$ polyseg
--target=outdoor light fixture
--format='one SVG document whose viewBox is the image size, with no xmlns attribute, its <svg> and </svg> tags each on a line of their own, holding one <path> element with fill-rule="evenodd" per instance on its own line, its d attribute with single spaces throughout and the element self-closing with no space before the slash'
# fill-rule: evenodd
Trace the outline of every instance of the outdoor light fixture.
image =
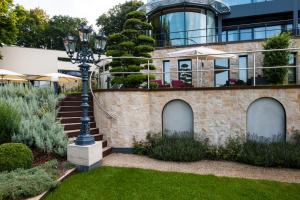
<svg viewBox="0 0 300 200">
<path fill-rule="evenodd" d="M 80 134 L 75 141 L 75 145 L 90 145 L 95 143 L 94 137 L 90 133 L 90 124 L 89 126 L 90 119 L 88 115 L 89 106 L 88 101 L 88 89 L 89 71 L 90 67 L 89 63 L 98 63 L 100 60 L 101 54 L 103 54 L 105 49 L 106 43 L 107 38 L 104 33 L 100 31 L 99 34 L 94 35 L 96 40 L 95 43 L 96 54 L 98 54 L 98 58 L 97 61 L 94 57 L 94 53 L 89 46 L 89 42 L 93 31 L 91 26 L 86 26 L 88 25 L 84 24 L 79 27 L 79 36 L 81 44 L 79 49 L 76 53 L 76 45 L 77 41 L 74 36 L 69 35 L 63 40 L 66 51 L 71 60 L 72 64 L 78 63 L 81 72 L 82 80 L 82 102 L 81 106 L 83 112 L 81 120 L 81 127 Z"/>
<path fill-rule="evenodd" d="M 65 49 L 69 57 L 72 57 L 76 49 L 76 40 L 73 36 L 69 35 L 63 40 L 63 41 Z"/>
<path fill-rule="evenodd" d="M 93 31 L 91 26 L 88 26 L 84 24 L 82 24 L 79 29 L 79 34 L 81 42 L 88 43 L 90 39 L 90 36 L 92 32 Z"/>
<path fill-rule="evenodd" d="M 104 51 L 107 41 L 107 37 L 106 37 L 104 32 L 103 31 L 99 31 L 99 33 L 97 34 L 95 34 L 95 47 L 96 51 L 98 54 L 102 54 Z"/>
</svg>

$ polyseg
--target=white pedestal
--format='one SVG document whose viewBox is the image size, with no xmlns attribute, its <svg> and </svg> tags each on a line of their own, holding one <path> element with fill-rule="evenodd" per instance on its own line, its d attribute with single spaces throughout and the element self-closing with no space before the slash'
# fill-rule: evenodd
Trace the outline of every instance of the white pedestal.
<svg viewBox="0 0 300 200">
<path fill-rule="evenodd" d="M 99 167 L 101 165 L 102 155 L 102 142 L 96 141 L 95 144 L 83 146 L 76 145 L 73 143 L 68 145 L 67 150 L 67 160 L 71 163 L 77 165 L 77 169 L 80 171 L 88 171 L 95 168 Z"/>
</svg>

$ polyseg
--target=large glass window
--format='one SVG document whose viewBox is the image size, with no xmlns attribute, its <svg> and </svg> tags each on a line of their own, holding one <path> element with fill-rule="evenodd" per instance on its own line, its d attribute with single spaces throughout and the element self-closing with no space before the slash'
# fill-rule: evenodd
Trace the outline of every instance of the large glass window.
<svg viewBox="0 0 300 200">
<path fill-rule="evenodd" d="M 166 42 L 167 40 L 169 44 L 167 45 L 176 46 L 185 45 L 185 27 L 184 12 L 177 12 L 175 13 L 171 13 L 164 15 L 161 16 L 162 30 L 165 35 L 164 35 Z"/>
<path fill-rule="evenodd" d="M 238 41 L 239 39 L 239 37 L 238 30 L 230 30 L 232 31 L 228 31 L 228 35 L 227 38 L 228 36 L 228 41 Z"/>
<path fill-rule="evenodd" d="M 196 44 L 206 43 L 206 18 L 205 14 L 201 13 L 191 12 L 186 12 L 185 16 L 186 18 L 186 22 L 187 40 L 187 45 Z"/>
<path fill-rule="evenodd" d="M 266 27 L 266 37 L 268 38 L 278 35 L 282 32 L 282 28 L 281 25 L 277 25 L 279 26 L 270 26 Z"/>
<path fill-rule="evenodd" d="M 294 68 L 288 68 L 288 83 L 291 84 L 296 84 L 297 80 L 297 78 L 296 71 L 297 73 L 296 67 Z M 294 66 L 298 65 L 295 63 L 297 63 L 296 59 L 297 55 L 296 57 L 297 54 L 295 53 L 291 53 L 289 56 L 289 64 L 290 66 Z"/>
<path fill-rule="evenodd" d="M 224 86 L 229 80 L 229 67 L 230 69 L 229 59 L 217 59 L 219 60 L 215 60 L 215 66 L 214 68 L 216 69 L 215 74 L 215 86 L 217 87 Z"/>
<path fill-rule="evenodd" d="M 164 84 L 167 85 L 171 83 L 170 69 L 171 65 L 170 67 L 170 61 L 163 61 L 163 73 L 164 71 L 163 78 Z"/>
<path fill-rule="evenodd" d="M 156 40 L 158 45 L 171 46 L 177 46 L 199 44 L 210 43 L 215 42 L 216 38 L 216 28 L 215 15 L 212 11 L 202 9 L 198 9 L 197 12 L 193 11 L 181 12 L 176 12 L 164 14 L 153 18 L 152 23 L 154 28 L 153 35 Z"/>
<path fill-rule="evenodd" d="M 213 12 L 209 11 L 207 11 L 207 43 L 212 43 L 216 41 L 216 27 L 215 16 Z"/>
<path fill-rule="evenodd" d="M 240 29 L 240 40 L 252 40 L 252 29 L 250 28 L 248 29 Z"/>
<path fill-rule="evenodd" d="M 246 83 L 247 83 L 248 77 L 247 71 L 249 70 L 247 70 L 248 66 L 248 56 L 246 55 L 244 56 L 240 56 L 239 59 L 239 80 L 241 80 L 245 82 Z"/>
<path fill-rule="evenodd" d="M 179 75 L 179 80 L 180 80 L 188 84 L 192 84 L 192 61 L 190 60 L 179 60 L 178 63 L 178 71 L 180 71 L 178 75 Z"/>
<path fill-rule="evenodd" d="M 266 37 L 266 27 L 257 27 L 259 28 L 254 28 L 254 39 L 265 39 Z"/>
</svg>

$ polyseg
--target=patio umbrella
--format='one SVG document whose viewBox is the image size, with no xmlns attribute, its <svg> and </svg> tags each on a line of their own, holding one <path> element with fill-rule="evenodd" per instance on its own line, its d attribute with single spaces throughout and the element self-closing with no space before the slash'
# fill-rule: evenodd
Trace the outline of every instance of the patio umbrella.
<svg viewBox="0 0 300 200">
<path fill-rule="evenodd" d="M 65 74 L 59 73 L 48 73 L 50 74 L 45 74 L 40 76 L 36 79 L 34 80 L 41 81 L 49 81 L 54 82 L 65 83 L 74 82 L 80 80 L 80 78 L 78 77 L 73 76 Z"/>
<path fill-rule="evenodd" d="M 21 78 L 3 78 L 2 81 L 5 81 L 15 83 L 21 83 L 28 82 L 28 80 Z"/>
<path fill-rule="evenodd" d="M 173 52 L 168 53 L 167 55 L 171 57 L 185 57 L 200 58 L 208 60 L 220 59 L 229 58 L 237 58 L 237 56 L 233 54 L 226 53 L 226 52 L 209 48 L 203 47 L 194 47 L 196 48 L 191 48 Z"/>
<path fill-rule="evenodd" d="M 3 69 L 0 69 L 0 75 L 2 82 L 6 79 L 19 79 L 25 75 L 21 74 L 11 71 Z"/>
<path fill-rule="evenodd" d="M 225 59 L 236 59 L 238 55 L 227 53 L 223 51 L 213 49 L 204 47 L 194 47 L 192 48 L 186 49 L 168 53 L 167 55 L 171 57 L 177 58 L 180 57 L 188 57 L 193 59 L 194 57 L 197 61 L 197 74 L 196 72 L 197 78 L 197 85 L 198 83 L 198 73 L 199 57 L 201 60 L 201 70 L 202 68 L 202 60 L 206 60 Z M 201 71 L 201 84 L 202 86 L 203 78 L 203 74 Z"/>
</svg>

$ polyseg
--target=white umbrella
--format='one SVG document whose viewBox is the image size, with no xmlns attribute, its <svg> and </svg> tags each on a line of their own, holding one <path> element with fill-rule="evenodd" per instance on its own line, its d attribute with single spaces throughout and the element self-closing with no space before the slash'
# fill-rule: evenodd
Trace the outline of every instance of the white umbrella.
<svg viewBox="0 0 300 200">
<path fill-rule="evenodd" d="M 0 76 L 3 82 L 3 80 L 9 78 L 13 78 L 17 79 L 24 76 L 25 75 L 21 74 L 11 71 L 3 69 L 0 69 Z"/>
<path fill-rule="evenodd" d="M 199 58 L 203 58 L 207 60 L 221 59 L 224 58 L 237 58 L 237 56 L 233 54 L 229 54 L 223 51 L 213 49 L 204 47 L 194 47 L 196 48 L 191 48 L 173 52 L 168 53 L 167 55 L 171 57 L 186 57 Z"/>
<path fill-rule="evenodd" d="M 203 47 L 194 47 L 192 48 L 186 49 L 168 53 L 168 56 L 176 58 L 181 57 L 196 58 L 197 60 L 197 74 L 196 72 L 197 78 L 197 85 L 198 83 L 198 59 L 200 58 L 202 64 L 202 60 L 206 60 L 225 59 L 236 59 L 237 57 L 237 55 L 233 54 L 226 53 L 226 52 L 209 48 Z M 201 84 L 202 86 L 203 75 L 201 71 Z M 201 67 L 202 69 L 202 65 L 201 63 Z"/>
<path fill-rule="evenodd" d="M 28 80 L 21 78 L 3 78 L 2 81 L 4 81 L 16 83 L 21 83 L 28 82 Z"/>
<path fill-rule="evenodd" d="M 74 82 L 80 80 L 80 78 L 78 77 L 73 76 L 65 74 L 59 73 L 48 73 L 50 74 L 45 74 L 40 76 L 36 79 L 34 80 L 41 81 L 49 81 L 63 83 Z"/>
</svg>

